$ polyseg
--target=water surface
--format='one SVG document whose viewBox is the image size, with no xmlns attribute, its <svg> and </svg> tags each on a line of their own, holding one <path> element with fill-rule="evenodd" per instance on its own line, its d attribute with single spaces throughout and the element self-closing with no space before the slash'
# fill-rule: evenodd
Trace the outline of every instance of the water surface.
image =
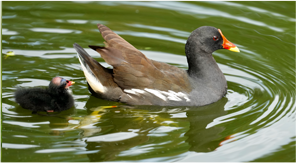
<svg viewBox="0 0 296 163">
<path fill-rule="evenodd" d="M 2 2 L 2 162 L 14 161 L 47 162 L 73 161 L 77 162 L 100 161 L 147 161 L 152 162 L 197 161 L 260 161 L 275 162 L 295 161 L 295 19 L 295 2 L 127 2 L 123 1 L 103 2 Z M 72 44 L 77 43 L 104 66 L 110 67 L 96 52 L 88 48 L 88 45 L 103 45 L 103 40 L 96 26 L 97 23 L 102 23 L 124 38 L 150 58 L 171 64 L 187 70 L 184 48 L 188 35 L 197 27 L 207 25 L 219 28 L 228 39 L 240 48 L 241 53 L 235 53 L 225 50 L 219 50 L 212 53 L 228 82 L 228 92 L 225 98 L 213 104 L 201 107 L 126 106 L 118 103 L 98 99 L 90 95 L 84 75 Z M 18 106 L 15 102 L 13 94 L 17 87 L 47 86 L 53 76 L 61 76 L 75 81 L 72 90 L 75 101 L 75 107 L 52 116 L 36 115 Z M 5 57 L 7 51 L 13 51 L 15 56 Z M 119 106 L 114 108 L 109 106 Z"/>
</svg>

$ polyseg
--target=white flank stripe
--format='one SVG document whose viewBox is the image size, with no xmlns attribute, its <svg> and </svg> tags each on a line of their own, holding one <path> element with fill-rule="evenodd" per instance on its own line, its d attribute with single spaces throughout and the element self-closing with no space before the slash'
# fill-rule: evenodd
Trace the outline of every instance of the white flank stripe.
<svg viewBox="0 0 296 163">
<path fill-rule="evenodd" d="M 78 53 L 78 58 L 81 64 L 82 69 L 86 78 L 86 79 L 91 87 L 95 92 L 99 92 L 103 93 L 107 91 L 107 88 L 103 86 L 97 78 L 96 79 L 92 72 L 89 68 L 90 67 L 85 67 L 83 63 L 80 59 L 79 55 Z"/>
<path fill-rule="evenodd" d="M 183 98 L 187 99 L 186 100 L 186 102 L 190 102 L 191 101 L 187 96 Z"/>
<path fill-rule="evenodd" d="M 175 92 L 170 90 L 168 92 L 162 91 L 160 91 L 164 94 L 166 94 L 168 99 L 174 101 L 181 101 L 183 100 L 176 95 L 179 95 Z"/>
<path fill-rule="evenodd" d="M 136 89 L 131 89 L 138 93 L 142 94 L 146 92 L 144 90 Z"/>
<path fill-rule="evenodd" d="M 159 90 L 157 90 L 145 88 L 144 90 L 146 90 L 146 91 L 151 93 L 165 101 L 167 101 L 167 99 L 164 95 L 163 96 Z"/>
<path fill-rule="evenodd" d="M 145 88 L 144 90 L 138 89 L 126 89 L 123 91 L 130 94 L 137 95 L 144 94 L 148 92 L 151 93 L 156 96 L 165 101 L 169 100 L 172 101 L 181 101 L 186 100 L 186 102 L 189 102 L 190 100 L 187 95 L 181 92 L 175 92 L 170 90 L 166 92 L 167 91 L 162 91 L 153 89 Z"/>
<path fill-rule="evenodd" d="M 139 94 L 143 94 L 146 92 L 144 90 L 136 89 L 129 89 L 131 90 L 125 89 L 124 92 L 125 92 L 136 95 Z"/>
<path fill-rule="evenodd" d="M 125 89 L 124 92 L 131 94 L 135 94 L 136 96 L 136 92 L 132 90 L 129 90 Z"/>
<path fill-rule="evenodd" d="M 188 102 L 190 101 L 190 100 L 187 95 L 181 92 L 176 93 L 176 92 L 169 90 L 169 92 L 171 92 L 175 93 L 178 97 L 183 98 Z"/>
</svg>

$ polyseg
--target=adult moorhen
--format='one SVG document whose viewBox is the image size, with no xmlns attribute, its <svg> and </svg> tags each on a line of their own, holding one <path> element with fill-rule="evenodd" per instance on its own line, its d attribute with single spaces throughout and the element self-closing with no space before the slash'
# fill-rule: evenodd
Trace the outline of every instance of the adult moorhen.
<svg viewBox="0 0 296 163">
<path fill-rule="evenodd" d="M 47 89 L 39 88 L 19 88 L 15 93 L 15 99 L 18 104 L 23 108 L 27 109 L 32 110 L 33 114 L 39 111 L 53 112 L 66 110 L 70 108 L 74 105 L 74 101 L 72 96 L 68 91 L 68 87 L 69 87 L 75 83 L 75 82 L 67 80 L 63 78 L 59 77 L 54 77 L 51 81 Z"/>
<path fill-rule="evenodd" d="M 185 48 L 189 69 L 185 70 L 178 68 L 168 64 L 148 59 L 145 55 L 107 27 L 101 24 L 97 24 L 105 43 L 106 47 L 96 46 L 88 46 L 98 52 L 107 63 L 113 66 L 113 69 L 107 69 L 101 65 L 95 60 L 81 47 L 75 43 L 74 45 L 85 76 L 88 83 L 90 92 L 97 97 L 109 100 L 122 102 L 132 105 L 152 105 L 175 106 L 200 106 L 209 104 L 217 101 L 223 97 L 227 91 L 227 82 L 212 55 L 213 52 L 219 49 L 226 49 L 239 53 L 239 49 L 232 43 L 225 38 L 220 29 L 209 26 L 203 26 L 198 28 L 192 32 L 187 41 Z"/>
</svg>

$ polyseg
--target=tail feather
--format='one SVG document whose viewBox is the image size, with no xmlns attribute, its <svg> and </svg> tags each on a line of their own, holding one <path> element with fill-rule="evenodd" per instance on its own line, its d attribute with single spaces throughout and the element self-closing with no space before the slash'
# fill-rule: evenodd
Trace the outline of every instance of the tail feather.
<svg viewBox="0 0 296 163">
<path fill-rule="evenodd" d="M 107 91 L 106 89 L 107 89 L 102 83 L 100 80 L 99 75 L 103 75 L 102 74 L 98 74 L 98 70 L 101 70 L 101 72 L 104 68 L 85 51 L 82 47 L 75 43 L 73 46 L 77 52 L 77 55 L 79 60 L 81 64 L 82 69 L 89 84 L 95 93 L 103 93 Z"/>
<path fill-rule="evenodd" d="M 89 46 L 90 48 L 96 51 L 98 49 L 104 49 L 105 47 L 98 46 L 90 45 Z"/>
<path fill-rule="evenodd" d="M 81 64 L 82 69 L 88 82 L 90 92 L 96 96 L 105 99 L 116 101 L 118 101 L 123 93 L 122 91 L 114 81 L 112 73 L 113 73 L 113 70 L 105 68 L 98 62 L 89 55 L 82 47 L 75 43 L 73 46 L 77 52 L 78 57 Z"/>
</svg>

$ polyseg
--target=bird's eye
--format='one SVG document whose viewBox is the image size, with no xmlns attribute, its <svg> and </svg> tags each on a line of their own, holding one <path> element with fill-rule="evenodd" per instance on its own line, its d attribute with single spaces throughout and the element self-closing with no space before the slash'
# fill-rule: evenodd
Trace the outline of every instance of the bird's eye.
<svg viewBox="0 0 296 163">
<path fill-rule="evenodd" d="M 213 40 L 216 41 L 219 39 L 217 36 L 213 36 Z"/>
</svg>

